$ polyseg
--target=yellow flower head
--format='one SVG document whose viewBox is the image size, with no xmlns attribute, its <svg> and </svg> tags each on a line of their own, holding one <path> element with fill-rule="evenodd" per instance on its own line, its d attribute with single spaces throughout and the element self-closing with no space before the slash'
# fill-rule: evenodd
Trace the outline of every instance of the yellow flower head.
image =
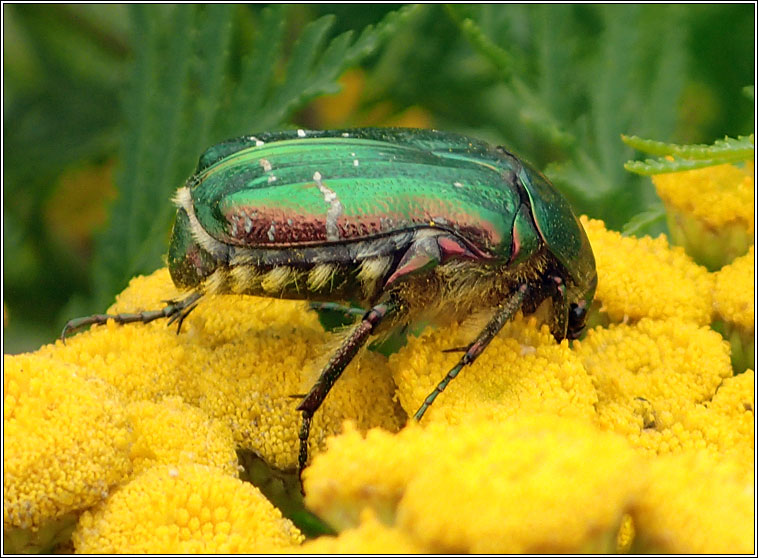
<svg viewBox="0 0 758 558">
<path fill-rule="evenodd" d="M 4 414 L 3 455 L 4 531 L 16 528 L 39 530 L 66 515 L 96 504 L 107 497 L 112 487 L 127 477 L 131 471 L 129 452 L 132 436 L 126 413 L 115 391 L 103 381 L 85 377 L 82 368 L 36 355 L 4 356 Z"/>
<path fill-rule="evenodd" d="M 604 428 L 627 435 L 634 445 L 656 453 L 666 453 L 690 447 L 704 447 L 708 443 L 719 444 L 718 440 L 727 435 L 731 427 L 725 424 L 722 430 L 715 430 L 706 435 L 702 429 L 707 426 L 701 419 L 686 418 L 712 398 L 723 381 L 731 376 L 728 347 L 718 334 L 710 329 L 677 319 L 661 321 L 645 319 L 634 325 L 619 325 L 591 330 L 585 339 L 576 345 L 576 351 L 596 385 L 598 397 L 597 414 L 599 422 Z"/>
<path fill-rule="evenodd" d="M 473 413 L 487 413 L 495 419 L 501 419 L 527 411 L 549 408 L 552 413 L 588 417 L 594 416 L 595 390 L 581 363 L 570 350 L 567 342 L 557 345 L 547 326 L 538 327 L 535 318 L 526 319 L 519 315 L 508 323 L 473 364 L 464 368 L 428 410 L 423 419 L 424 423 L 439 420 L 454 424 Z M 418 337 L 409 337 L 408 344 L 396 354 L 391 355 L 389 363 L 398 388 L 398 399 L 407 413 L 412 416 L 426 397 L 460 359 L 462 352 L 442 352 L 448 349 L 467 346 L 476 336 L 483 324 L 465 324 L 436 329 L 428 329 Z"/>
<path fill-rule="evenodd" d="M 302 534 L 254 487 L 216 468 L 194 464 L 175 466 L 159 465 L 149 469 L 121 488 L 100 506 L 83 514 L 73 536 L 76 552 L 105 554 L 128 553 L 172 554 L 181 553 L 241 553 L 269 552 L 275 548 L 298 544 L 303 540 Z"/>
<path fill-rule="evenodd" d="M 729 164 L 708 167 L 701 169 L 656 175 L 652 178 L 657 191 L 667 208 L 669 229 L 676 244 L 685 246 L 688 253 L 697 261 L 711 269 L 717 269 L 743 253 L 752 242 L 754 231 L 754 209 L 755 197 L 753 161 L 747 161 L 741 166 Z"/>
<path fill-rule="evenodd" d="M 186 320 L 179 335 L 163 321 L 120 326 L 112 322 L 68 339 L 65 345 L 58 342 L 39 351 L 61 361 L 72 362 L 87 368 L 89 374 L 105 379 L 117 387 L 129 401 L 161 401 L 166 395 L 181 396 L 184 402 L 199 408 L 230 427 L 237 445 L 255 452 L 273 466 L 283 469 L 295 467 L 297 459 L 300 413 L 296 412 L 298 394 L 307 393 L 341 336 L 324 333 L 315 313 L 309 311 L 303 302 L 233 295 L 204 297 Z M 404 417 L 393 400 L 394 384 L 386 370 L 385 357 L 366 351 L 348 367 L 315 416 L 311 436 L 312 451 L 321 446 L 326 436 L 339 431 L 344 417 L 354 418 L 362 428 L 377 425 L 396 431 Z M 129 312 L 161 308 L 164 300 L 180 297 L 165 268 L 149 276 L 135 278 L 108 313 Z"/>
<path fill-rule="evenodd" d="M 754 228 L 754 198 L 755 194 L 753 161 L 747 161 L 741 166 L 728 164 L 706 167 L 701 169 L 653 175 L 653 181 L 659 195 L 664 201 L 696 216 L 715 228 L 723 227 L 737 221 L 744 226 L 748 233 L 752 235 Z"/>
<path fill-rule="evenodd" d="M 754 478 L 752 472 L 747 478 L 743 473 L 743 465 L 733 460 L 693 451 L 674 456 L 660 457 L 650 463 L 650 481 L 640 493 L 632 513 L 636 531 L 632 551 L 637 553 L 668 554 L 753 554 L 755 522 Z"/>
<path fill-rule="evenodd" d="M 303 483 L 306 490 L 306 504 L 330 525 L 339 531 L 359 526 L 362 509 L 369 507 L 383 523 L 390 525 L 394 523 L 397 504 L 416 468 L 433 450 L 417 443 L 421 430 L 412 423 L 396 435 L 378 428 L 369 430 L 365 435 L 365 439 L 352 422 L 347 421 L 342 435 L 327 439 L 327 451 L 320 455 L 303 474 Z M 417 444 L 417 452 L 403 451 L 404 446 Z"/>
<path fill-rule="evenodd" d="M 474 417 L 453 427 L 436 421 L 423 429 L 412 425 L 396 436 L 372 431 L 364 438 L 352 431 L 331 440 L 329 450 L 318 456 L 306 474 L 306 503 L 327 519 L 339 518 L 345 509 L 360 510 L 375 503 L 376 494 L 395 492 L 394 514 L 390 501 L 383 501 L 376 515 L 389 525 L 393 525 L 430 552 L 501 553 L 607 551 L 615 548 L 619 524 L 645 474 L 637 468 L 637 456 L 621 437 L 599 431 L 587 421 L 554 415 L 523 414 L 499 422 Z"/>
<path fill-rule="evenodd" d="M 705 269 L 693 263 L 680 247 L 670 246 L 665 237 L 651 238 L 624 237 L 619 233 L 607 230 L 602 222 L 582 217 L 581 220 L 592 246 L 596 261 L 598 283 L 595 299 L 601 306 L 600 311 L 612 322 L 620 323 L 633 322 L 645 317 L 660 319 L 675 317 L 685 319 L 703 325 L 710 323 L 713 278 Z"/>
<path fill-rule="evenodd" d="M 734 454 L 752 473 L 754 460 L 755 402 L 755 392 L 754 371 L 748 370 L 741 374 L 725 379 L 711 400 L 703 403 L 706 412 L 700 412 L 700 408 L 689 417 L 691 421 L 700 420 L 698 425 L 704 434 L 704 438 L 715 445 L 722 454 Z"/>
<path fill-rule="evenodd" d="M 746 254 L 736 259 L 716 273 L 716 277 L 714 293 L 714 310 L 716 318 L 740 327 L 752 336 L 755 329 L 755 261 L 754 246 L 751 246 Z"/>
<path fill-rule="evenodd" d="M 370 554 L 378 555 L 385 554 L 422 554 L 428 551 L 410 538 L 406 533 L 397 528 L 391 527 L 379 521 L 371 508 L 366 508 L 361 511 L 360 523 L 357 527 L 346 529 L 337 536 L 323 536 L 305 543 L 298 547 L 282 549 L 283 552 L 305 554 L 341 555 Z"/>
<path fill-rule="evenodd" d="M 196 463 L 214 466 L 233 476 L 238 476 L 238 463 L 232 433 L 228 426 L 218 420 L 210 418 L 198 408 L 185 404 L 180 397 L 168 397 L 159 403 L 148 401 L 138 401 L 128 404 L 127 411 L 134 428 L 135 438 L 130 454 L 134 468 L 135 475 L 157 464 L 167 464 Z"/>
<path fill-rule="evenodd" d="M 755 265 L 754 246 L 751 246 L 747 254 L 736 259 L 716 273 L 714 296 L 714 311 L 715 317 L 713 326 L 730 342 L 734 369 L 738 373 L 755 366 Z"/>
</svg>

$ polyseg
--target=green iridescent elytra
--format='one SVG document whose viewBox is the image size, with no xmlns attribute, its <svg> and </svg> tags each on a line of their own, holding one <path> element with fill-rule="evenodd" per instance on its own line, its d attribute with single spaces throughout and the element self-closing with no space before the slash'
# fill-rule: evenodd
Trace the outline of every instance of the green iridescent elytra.
<svg viewBox="0 0 758 558">
<path fill-rule="evenodd" d="M 299 467 L 305 467 L 311 418 L 342 371 L 370 336 L 393 331 L 420 320 L 442 323 L 464 318 L 474 312 L 490 309 L 493 318 L 474 340 L 462 350 L 465 354 L 418 409 L 417 420 L 464 366 L 473 362 L 517 310 L 532 314 L 547 298 L 553 302 L 549 325 L 557 341 L 580 334 L 596 285 L 594 258 L 586 235 L 565 199 L 534 169 L 505 150 L 462 135 L 429 130 L 367 128 L 350 130 L 269 132 L 229 140 L 210 148 L 201 156 L 196 171 L 174 198 L 178 210 L 167 261 L 174 282 L 191 293 L 160 311 L 113 317 L 122 323 L 168 317 L 181 323 L 203 294 L 238 293 L 358 305 L 366 312 L 324 369 L 318 381 L 297 408 L 303 413 Z M 70 322 L 71 329 L 105 320 L 99 316 Z"/>
</svg>

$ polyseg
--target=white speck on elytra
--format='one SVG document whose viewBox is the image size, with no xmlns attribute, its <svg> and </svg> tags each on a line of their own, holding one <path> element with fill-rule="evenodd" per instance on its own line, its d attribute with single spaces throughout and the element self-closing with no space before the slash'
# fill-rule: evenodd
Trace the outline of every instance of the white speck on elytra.
<svg viewBox="0 0 758 558">
<path fill-rule="evenodd" d="M 270 175 L 268 178 L 268 183 L 270 184 L 276 181 L 277 179 L 278 178 L 274 175 Z"/>
<path fill-rule="evenodd" d="M 457 181 L 452 184 L 456 187 L 461 188 L 463 187 L 463 184 L 460 182 Z"/>
<path fill-rule="evenodd" d="M 329 206 L 326 217 L 326 239 L 331 242 L 340 240 L 340 232 L 336 221 L 343 211 L 343 207 L 336 193 L 327 187 L 322 181 L 322 176 L 320 172 L 316 171 L 313 176 L 315 182 L 323 196 L 325 201 Z"/>
<path fill-rule="evenodd" d="M 350 137 L 350 134 L 346 132 L 345 132 L 341 134 L 341 136 L 346 138 Z"/>
<path fill-rule="evenodd" d="M 267 232 L 267 236 L 270 242 L 274 242 L 275 238 L 275 223 L 272 222 L 272 223 Z"/>
<path fill-rule="evenodd" d="M 356 158 L 354 161 L 353 159 L 353 165 L 354 167 L 358 167 L 359 166 L 359 162 Z"/>
<path fill-rule="evenodd" d="M 297 132 L 298 137 L 302 138 L 305 137 L 306 137 L 306 132 L 302 129 L 298 129 Z"/>
<path fill-rule="evenodd" d="M 265 172 L 268 172 L 272 170 L 272 167 L 271 162 L 264 158 L 259 159 L 259 163 Z"/>
</svg>

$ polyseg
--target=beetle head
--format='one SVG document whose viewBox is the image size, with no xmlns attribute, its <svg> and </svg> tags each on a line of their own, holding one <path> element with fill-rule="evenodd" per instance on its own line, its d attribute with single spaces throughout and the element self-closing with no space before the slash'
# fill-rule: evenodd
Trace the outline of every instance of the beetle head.
<svg viewBox="0 0 758 558">
<path fill-rule="evenodd" d="M 556 314 L 560 312 L 564 314 L 563 318 L 557 318 L 565 324 L 565 338 L 572 339 L 578 338 L 585 328 L 586 318 L 593 300 L 597 284 L 597 275 L 594 257 L 591 247 L 581 224 L 577 221 L 577 225 L 581 238 L 581 247 L 578 254 L 572 263 L 572 267 L 566 275 L 566 288 L 560 302 L 554 298 L 554 310 Z"/>
</svg>

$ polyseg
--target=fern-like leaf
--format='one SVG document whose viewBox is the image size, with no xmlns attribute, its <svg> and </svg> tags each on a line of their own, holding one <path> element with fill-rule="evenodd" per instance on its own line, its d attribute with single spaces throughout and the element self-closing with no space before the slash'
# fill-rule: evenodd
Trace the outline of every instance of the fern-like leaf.
<svg viewBox="0 0 758 558">
<path fill-rule="evenodd" d="M 651 232 L 656 226 L 662 231 L 665 222 L 666 214 L 663 204 L 658 199 L 658 202 L 646 210 L 637 214 L 628 221 L 622 228 L 622 234 L 626 236 L 635 235 L 651 234 Z"/>
<path fill-rule="evenodd" d="M 621 135 L 624 143 L 642 152 L 660 156 L 656 159 L 647 159 L 643 161 L 629 161 L 623 166 L 627 171 L 643 175 L 651 175 L 697 169 L 715 165 L 738 162 L 750 159 L 754 156 L 754 136 L 740 136 L 736 138 L 726 137 L 722 140 L 716 140 L 713 145 L 680 145 L 655 141 L 632 136 Z"/>
</svg>

